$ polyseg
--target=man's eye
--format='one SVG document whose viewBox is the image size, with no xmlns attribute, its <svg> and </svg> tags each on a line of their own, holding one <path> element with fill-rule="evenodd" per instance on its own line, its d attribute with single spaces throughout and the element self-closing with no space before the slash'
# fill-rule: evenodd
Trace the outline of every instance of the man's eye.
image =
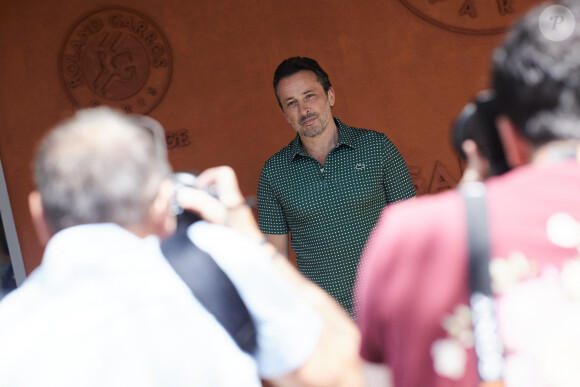
<svg viewBox="0 0 580 387">
<path fill-rule="evenodd" d="M 296 103 L 296 101 L 291 101 L 287 103 L 287 107 L 291 107 L 295 105 Z"/>
</svg>

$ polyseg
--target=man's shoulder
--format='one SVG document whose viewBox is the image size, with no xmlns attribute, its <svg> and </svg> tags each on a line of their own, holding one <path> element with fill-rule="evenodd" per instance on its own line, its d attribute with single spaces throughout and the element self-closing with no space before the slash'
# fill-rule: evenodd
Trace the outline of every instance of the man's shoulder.
<svg viewBox="0 0 580 387">
<path fill-rule="evenodd" d="M 402 234 L 411 234 L 416 236 L 415 241 L 419 238 L 430 238 L 434 233 L 442 235 L 448 235 L 449 230 L 464 224 L 458 224 L 464 215 L 464 207 L 458 190 L 453 189 L 434 195 L 426 195 L 401 201 L 387 206 L 382 216 L 381 223 L 387 223 L 389 230 Z"/>
<path fill-rule="evenodd" d="M 278 169 L 286 165 L 290 164 L 294 155 L 295 150 L 295 144 L 296 138 L 287 145 L 279 150 L 267 159 L 263 167 L 262 171 L 266 171 L 270 169 Z"/>
<path fill-rule="evenodd" d="M 269 158 L 266 162 L 274 162 L 279 161 L 285 159 L 290 156 L 293 142 L 292 142 L 287 145 L 279 150 L 271 156 Z"/>
<path fill-rule="evenodd" d="M 467 243 L 465 212 L 461 197 L 456 189 L 437 194 L 413 198 L 387 206 L 367 242 L 364 262 L 359 266 L 368 272 L 367 277 L 383 280 L 385 276 L 391 276 L 401 272 L 414 272 L 419 273 L 426 269 L 426 276 L 432 279 L 435 272 L 448 270 L 450 265 L 457 269 L 457 263 L 464 259 L 463 252 Z M 383 288 L 391 288 L 400 286 L 408 290 L 415 287 L 410 283 L 384 281 Z M 398 293 L 401 300 L 409 300 L 410 294 Z"/>
<path fill-rule="evenodd" d="M 339 130 L 345 131 L 353 135 L 354 137 L 359 138 L 379 139 L 383 140 L 387 138 L 386 134 L 376 130 L 356 127 L 347 125 L 341 121 L 337 118 L 335 118 Z"/>
<path fill-rule="evenodd" d="M 349 127 L 350 130 L 355 134 L 359 136 L 381 137 L 385 137 L 387 136 L 383 133 L 379 131 L 372 129 L 361 128 L 355 127 Z"/>
<path fill-rule="evenodd" d="M 385 141 L 389 141 L 387 135 L 384 133 L 371 129 L 355 128 L 351 128 L 354 137 L 361 140 L 375 141 L 379 141 L 383 142 Z"/>
<path fill-rule="evenodd" d="M 389 147 L 392 143 L 385 133 L 375 130 L 349 126 L 336 119 L 340 134 L 341 141 L 346 144 L 356 147 L 361 146 L 365 148 Z"/>
</svg>

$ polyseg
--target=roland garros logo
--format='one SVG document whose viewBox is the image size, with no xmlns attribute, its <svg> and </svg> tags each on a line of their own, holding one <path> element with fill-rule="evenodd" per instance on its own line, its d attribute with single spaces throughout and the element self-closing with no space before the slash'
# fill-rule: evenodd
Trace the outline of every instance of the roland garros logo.
<svg viewBox="0 0 580 387">
<path fill-rule="evenodd" d="M 403 5 L 420 18 L 431 24 L 449 31 L 463 34 L 478 35 L 489 35 L 502 33 L 529 8 L 541 0 L 399 0 Z"/>
<path fill-rule="evenodd" d="M 84 17 L 71 28 L 61 47 L 59 58 L 59 70 L 61 82 L 69 98 L 78 107 L 92 107 L 102 105 L 112 106 L 133 113 L 145 114 L 151 111 L 162 99 L 170 83 L 172 72 L 172 58 L 169 44 L 165 36 L 152 20 L 137 11 L 119 7 L 107 7 L 95 11 Z"/>
</svg>

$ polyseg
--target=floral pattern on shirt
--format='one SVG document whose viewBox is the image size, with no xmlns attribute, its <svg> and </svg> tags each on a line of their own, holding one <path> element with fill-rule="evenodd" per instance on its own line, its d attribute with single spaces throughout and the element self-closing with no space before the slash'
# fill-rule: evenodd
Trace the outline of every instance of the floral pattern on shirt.
<svg viewBox="0 0 580 387">
<path fill-rule="evenodd" d="M 440 375 L 455 380 L 460 379 L 464 374 L 467 361 L 467 354 L 466 349 L 473 347 L 474 342 L 470 307 L 466 305 L 458 305 L 452 314 L 444 317 L 442 324 L 448 335 L 446 338 L 436 340 L 431 347 L 431 354 L 435 371 Z"/>
<path fill-rule="evenodd" d="M 564 248 L 576 248 L 575 254 L 559 268 L 554 263 L 541 266 L 536 262 L 529 260 L 522 252 L 514 251 L 504 259 L 492 259 L 490 265 L 492 288 L 497 300 L 497 314 L 505 350 L 504 379 L 506 386 L 538 387 L 543 386 L 580 386 L 580 313 L 580 222 L 566 214 L 559 213 L 550 217 L 546 227 L 547 237 L 551 243 Z M 468 349 L 473 348 L 473 335 L 470 309 L 465 305 L 456 306 L 454 313 L 443 318 L 442 325 L 448 336 L 435 341 L 430 348 L 435 371 L 441 376 L 457 380 L 464 375 Z"/>
</svg>

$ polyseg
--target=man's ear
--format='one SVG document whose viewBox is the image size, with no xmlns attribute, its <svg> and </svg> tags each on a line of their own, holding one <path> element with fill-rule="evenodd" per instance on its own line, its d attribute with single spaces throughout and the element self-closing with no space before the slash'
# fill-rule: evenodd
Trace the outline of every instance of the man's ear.
<svg viewBox="0 0 580 387">
<path fill-rule="evenodd" d="M 29 209 L 33 223 L 38 239 L 42 246 L 46 246 L 53 234 L 44 214 L 44 210 L 42 202 L 42 197 L 38 191 L 32 191 L 28 197 L 28 201 Z"/>
<path fill-rule="evenodd" d="M 148 220 L 149 224 L 149 230 L 161 239 L 165 239 L 174 233 L 176 228 L 176 218 L 171 209 L 171 205 L 174 195 L 174 187 L 173 182 L 169 179 L 165 179 L 160 185 L 157 195 L 152 204 L 149 210 L 149 216 Z"/>
<path fill-rule="evenodd" d="M 505 155 L 508 165 L 512 168 L 527 164 L 532 160 L 532 147 L 528 141 L 524 139 L 510 119 L 505 116 L 499 116 L 496 121 L 499 136 L 502 143 Z"/>
<path fill-rule="evenodd" d="M 332 86 L 331 86 L 327 92 L 327 97 L 329 101 L 330 106 L 333 107 L 335 104 L 335 92 Z"/>
</svg>

